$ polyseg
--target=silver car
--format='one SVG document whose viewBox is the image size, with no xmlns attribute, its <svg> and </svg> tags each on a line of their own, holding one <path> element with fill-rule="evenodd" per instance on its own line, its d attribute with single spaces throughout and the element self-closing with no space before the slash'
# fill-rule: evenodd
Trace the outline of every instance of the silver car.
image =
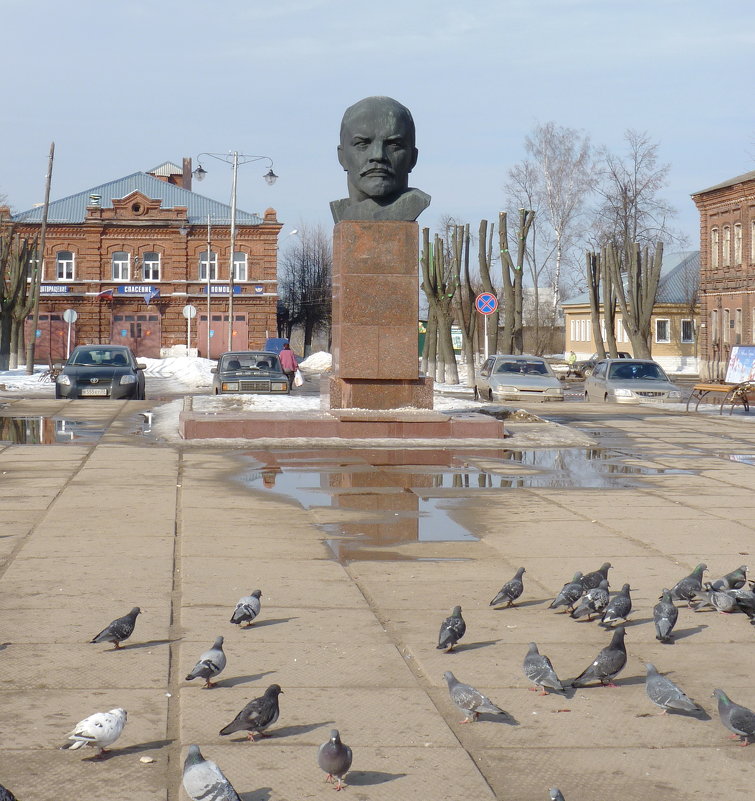
<svg viewBox="0 0 755 801">
<path fill-rule="evenodd" d="M 491 400 L 536 401 L 563 401 L 563 386 L 550 366 L 543 358 L 527 355 L 495 355 L 489 357 L 482 366 L 475 380 L 475 397 Z"/>
<path fill-rule="evenodd" d="M 585 379 L 585 400 L 593 402 L 633 403 L 644 402 L 658 403 L 671 402 L 680 402 L 682 395 L 680 388 L 672 383 L 659 364 L 651 360 L 641 359 L 606 359 L 596 365 L 592 375 Z"/>
</svg>

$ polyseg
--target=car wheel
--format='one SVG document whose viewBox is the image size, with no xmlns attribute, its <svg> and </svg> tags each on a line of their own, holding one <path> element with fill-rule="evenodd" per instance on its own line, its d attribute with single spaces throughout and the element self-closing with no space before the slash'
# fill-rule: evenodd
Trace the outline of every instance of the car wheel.
<svg viewBox="0 0 755 801">
<path fill-rule="evenodd" d="M 591 376 L 593 372 L 593 368 L 591 367 L 586 367 L 582 372 L 583 377 L 587 378 Z"/>
</svg>

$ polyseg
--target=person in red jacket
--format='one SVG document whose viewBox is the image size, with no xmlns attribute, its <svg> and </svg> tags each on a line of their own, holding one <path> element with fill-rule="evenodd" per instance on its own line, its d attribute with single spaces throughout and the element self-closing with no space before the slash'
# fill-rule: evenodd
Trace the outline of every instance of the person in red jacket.
<svg viewBox="0 0 755 801">
<path fill-rule="evenodd" d="M 288 379 L 290 387 L 293 387 L 293 379 L 297 369 L 298 369 L 298 363 L 295 354 L 290 348 L 289 343 L 285 343 L 279 355 L 279 360 L 283 371 L 286 375 Z"/>
</svg>

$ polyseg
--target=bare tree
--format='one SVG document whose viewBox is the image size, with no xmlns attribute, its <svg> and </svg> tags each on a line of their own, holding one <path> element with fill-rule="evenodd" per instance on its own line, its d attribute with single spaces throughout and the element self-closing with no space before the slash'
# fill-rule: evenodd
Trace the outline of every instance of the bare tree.
<svg viewBox="0 0 755 801">
<path fill-rule="evenodd" d="M 279 263 L 279 295 L 288 313 L 285 324 L 289 338 L 293 327 L 301 326 L 304 333 L 304 354 L 308 353 L 311 347 L 313 334 L 320 329 L 330 333 L 332 288 L 332 248 L 330 236 L 321 225 L 312 226 L 301 225 L 298 235 L 281 256 Z"/>
<path fill-rule="evenodd" d="M 0 224 L 0 369 L 6 370 L 17 365 L 18 344 L 22 337 L 24 322 L 32 308 L 34 295 L 32 290 L 39 267 L 37 248 L 37 241 L 19 237 L 11 224 Z"/>
<path fill-rule="evenodd" d="M 502 352 L 519 354 L 523 352 L 523 281 L 522 276 L 527 246 L 527 242 L 535 217 L 535 211 L 522 208 L 519 212 L 519 224 L 515 235 L 516 248 L 515 246 L 516 260 L 511 257 L 507 218 L 506 212 L 499 213 L 499 242 L 503 283 L 503 315 L 504 319 L 503 330 L 499 336 Z"/>
</svg>

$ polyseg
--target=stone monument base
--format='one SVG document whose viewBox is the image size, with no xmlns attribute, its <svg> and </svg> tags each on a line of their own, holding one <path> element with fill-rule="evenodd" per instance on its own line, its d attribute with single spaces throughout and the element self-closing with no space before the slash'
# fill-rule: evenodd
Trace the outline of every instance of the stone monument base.
<svg viewBox="0 0 755 801">
<path fill-rule="evenodd" d="M 415 379 L 371 379 L 343 378 L 333 375 L 321 378 L 321 408 L 326 409 L 368 409 L 383 410 L 400 409 L 409 407 L 417 409 L 433 409 L 433 378 L 422 376 Z"/>
</svg>

